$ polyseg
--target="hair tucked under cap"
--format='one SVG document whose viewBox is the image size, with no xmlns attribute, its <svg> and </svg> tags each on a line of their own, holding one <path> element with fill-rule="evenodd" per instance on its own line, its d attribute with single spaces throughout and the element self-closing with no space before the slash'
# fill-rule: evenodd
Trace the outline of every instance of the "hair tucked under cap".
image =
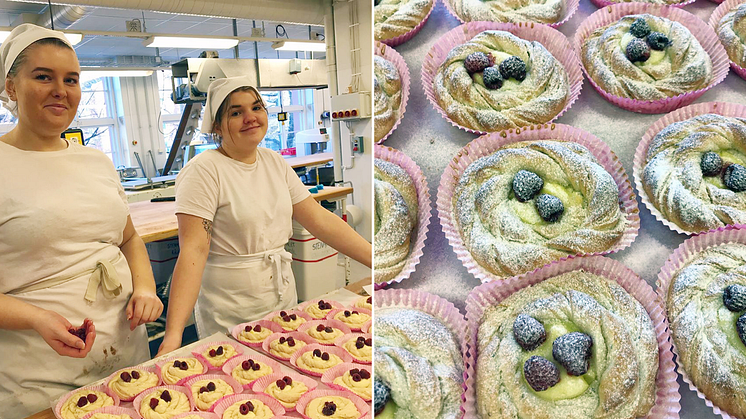
<svg viewBox="0 0 746 419">
<path fill-rule="evenodd" d="M 228 96 L 234 91 L 242 87 L 253 87 L 252 80 L 246 76 L 238 76 L 215 80 L 209 85 L 202 125 L 201 130 L 202 133 L 213 133 L 213 126 L 218 111 L 221 105 Z"/>
<path fill-rule="evenodd" d="M 2 67 L 3 77 L 7 77 L 10 70 L 17 57 L 29 46 L 35 42 L 42 39 L 51 38 L 59 39 L 72 49 L 72 46 L 63 33 L 61 32 L 48 29 L 32 24 L 25 23 L 15 27 L 0 47 L 0 66 Z M 17 103 L 9 98 L 3 81 L 0 85 L 0 100 L 5 107 L 15 116 L 17 116 Z"/>
</svg>

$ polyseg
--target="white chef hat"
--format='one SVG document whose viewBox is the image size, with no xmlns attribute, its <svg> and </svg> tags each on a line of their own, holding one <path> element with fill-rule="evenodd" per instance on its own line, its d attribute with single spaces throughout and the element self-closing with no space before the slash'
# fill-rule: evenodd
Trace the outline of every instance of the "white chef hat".
<svg viewBox="0 0 746 419">
<path fill-rule="evenodd" d="M 30 45 L 39 40 L 47 38 L 55 38 L 60 40 L 72 48 L 72 46 L 63 33 L 58 31 L 47 29 L 33 24 L 25 23 L 14 28 L 0 47 L 0 66 L 2 66 L 3 75 L 3 79 L 0 85 L 0 100 L 4 106 L 15 116 L 17 116 L 17 103 L 9 98 L 5 89 L 5 85 L 4 81 L 17 57 Z"/>
<path fill-rule="evenodd" d="M 242 87 L 250 87 L 255 90 L 252 80 L 247 76 L 237 76 L 235 77 L 223 78 L 214 81 L 209 85 L 207 95 L 201 130 L 202 133 L 213 133 L 213 126 L 217 112 L 224 100 L 234 91 Z"/>
</svg>

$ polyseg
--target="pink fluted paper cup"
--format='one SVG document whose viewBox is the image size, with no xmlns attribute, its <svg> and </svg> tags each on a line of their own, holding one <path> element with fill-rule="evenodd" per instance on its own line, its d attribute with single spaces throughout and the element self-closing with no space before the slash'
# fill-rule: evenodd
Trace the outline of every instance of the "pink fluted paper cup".
<svg viewBox="0 0 746 419">
<path fill-rule="evenodd" d="M 466 340 L 468 335 L 467 328 L 467 323 L 464 317 L 452 303 L 436 295 L 421 291 L 405 289 L 393 289 L 375 291 L 375 309 L 377 314 L 382 310 L 390 308 L 405 308 L 419 310 L 434 317 L 444 324 L 453 335 L 460 346 L 463 359 L 466 360 L 467 350 Z M 461 412 L 467 412 L 465 395 L 461 394 L 462 402 L 460 408 Z M 465 380 L 462 387 L 466 390 Z M 467 374 L 464 370 L 464 380 Z"/>
<path fill-rule="evenodd" d="M 118 370 L 110 375 L 106 380 L 106 386 L 110 388 L 120 399 L 120 401 L 124 401 L 128 402 L 133 400 L 139 393 L 129 397 L 120 394 L 110 387 L 112 382 L 118 378 L 122 372 L 126 372 L 130 373 L 135 370 L 141 372 L 145 371 L 149 373 L 153 374 L 157 377 L 157 381 L 155 383 L 152 387 L 159 386 L 162 382 L 161 377 L 159 373 L 159 369 L 155 366 L 147 367 L 143 367 L 137 366 Z M 142 390 L 144 391 L 148 389 Z"/>
<path fill-rule="evenodd" d="M 388 46 L 393 47 L 404 43 L 410 40 L 420 31 L 427 21 L 432 11 L 436 6 L 439 2 L 436 0 L 432 0 L 432 5 L 430 9 L 420 22 L 414 28 L 407 32 L 401 35 L 392 38 L 382 39 L 375 39 L 378 41 L 388 45 Z M 374 31 L 374 38 L 375 36 L 375 29 Z"/>
<path fill-rule="evenodd" d="M 623 1 L 599 0 L 591 0 L 592 3 L 599 8 L 601 8 L 617 4 L 622 4 L 629 3 L 632 1 L 627 1 L 621 0 Z M 684 0 L 679 2 L 666 4 L 666 6 L 673 7 L 682 7 L 694 3 L 695 0 Z M 644 1 L 639 1 L 641 3 L 650 4 Z"/>
<path fill-rule="evenodd" d="M 308 335 L 304 333 L 298 332 L 292 332 L 288 333 L 276 333 L 270 336 L 263 342 L 262 349 L 263 351 L 272 357 L 284 361 L 290 361 L 292 355 L 287 357 L 280 355 L 275 354 L 270 351 L 271 347 L 270 346 L 273 341 L 283 338 L 293 337 L 294 341 L 301 341 L 307 345 L 316 343 L 316 340 L 312 338 Z M 296 351 L 300 349 L 299 347 Z"/>
<path fill-rule="evenodd" d="M 203 419 L 219 419 L 219 417 L 213 413 L 211 412 L 205 412 L 195 411 L 193 412 L 189 412 L 177 415 L 172 417 L 171 419 L 181 419 L 186 418 L 192 416 L 196 416 Z"/>
<path fill-rule="evenodd" d="M 254 342 L 247 340 L 242 335 L 246 327 L 251 327 L 252 329 L 257 326 L 268 329 L 273 333 L 278 333 L 283 332 L 282 327 L 277 323 L 267 320 L 260 320 L 258 321 L 250 322 L 238 324 L 231 330 L 231 334 L 236 340 L 245 345 L 251 347 L 261 347 L 263 341 L 258 341 Z"/>
<path fill-rule="evenodd" d="M 372 329 L 372 320 L 370 320 L 364 324 L 361 328 L 361 332 L 363 333 L 370 334 Z"/>
<path fill-rule="evenodd" d="M 207 364 L 210 370 L 220 370 L 225 363 L 232 358 L 243 354 L 243 350 L 241 344 L 233 341 L 217 341 L 204 344 L 197 347 L 191 353 L 196 357 L 203 360 L 205 364 Z M 224 359 L 220 354 L 213 359 L 209 354 L 203 354 L 210 351 L 208 350 L 217 348 L 219 346 L 224 348 L 230 346 L 237 352 L 233 355 Z"/>
<path fill-rule="evenodd" d="M 252 400 L 258 400 L 269 408 L 274 414 L 273 418 L 274 418 L 285 413 L 284 407 L 274 399 L 265 394 L 239 394 L 226 397 L 220 400 L 216 405 L 213 412 L 220 418 L 222 418 L 225 411 L 235 404 L 242 404 Z"/>
<path fill-rule="evenodd" d="M 744 0 L 728 0 L 724 1 L 710 0 L 720 4 L 712 13 L 707 23 L 712 27 L 717 35 L 717 30 L 720 21 L 724 16 L 744 2 Z M 737 75 L 746 80 L 746 69 L 732 60 L 729 63 L 731 68 Z"/>
<path fill-rule="evenodd" d="M 201 411 L 213 411 L 215 406 L 219 403 L 219 401 L 230 395 L 227 395 L 215 401 L 208 406 L 204 406 L 205 403 L 201 403 L 194 395 L 196 383 L 207 380 L 212 381 L 216 381 L 221 380 L 230 385 L 233 390 L 234 394 L 238 394 L 242 393 L 244 389 L 242 385 L 231 376 L 224 375 L 221 370 L 221 374 L 212 373 L 193 377 L 184 382 L 183 386 L 188 390 L 195 408 Z M 199 392 L 199 388 L 196 388 L 196 391 Z"/>
<path fill-rule="evenodd" d="M 374 157 L 397 165 L 406 171 L 412 180 L 417 193 L 418 209 L 417 225 L 413 230 L 410 240 L 410 252 L 403 268 L 396 276 L 390 279 L 379 281 L 379 278 L 374 278 L 374 286 L 376 290 L 393 283 L 397 283 L 409 278 L 416 268 L 423 254 L 423 250 L 429 227 L 432 213 L 432 206 L 427 181 L 420 167 L 408 156 L 402 152 L 393 148 L 376 145 L 374 149 Z"/>
<path fill-rule="evenodd" d="M 166 385 L 168 386 L 160 386 L 149 389 L 137 396 L 133 402 L 133 407 L 141 416 L 145 417 L 141 411 L 141 407 L 144 401 L 146 404 L 151 398 L 155 398 L 153 394 L 159 391 L 167 390 L 171 393 L 178 392 L 186 396 L 189 403 L 189 410 L 184 412 L 178 412 L 178 414 L 189 412 L 195 410 L 192 398 L 187 388 L 180 386 Z"/>
<path fill-rule="evenodd" d="M 318 385 L 318 382 L 311 378 L 295 373 L 276 373 L 264 377 L 254 382 L 251 389 L 254 393 L 261 394 L 266 394 L 276 400 L 282 405 L 286 413 L 295 411 L 295 403 L 289 406 L 285 406 L 282 402 L 270 394 L 265 393 L 265 389 L 271 384 L 283 379 L 285 377 L 289 377 L 295 382 L 303 383 L 307 388 L 306 392 L 314 390 Z"/>
<path fill-rule="evenodd" d="M 669 257 L 661 269 L 656 282 L 656 291 L 664 306 L 667 304 L 671 282 L 676 273 L 693 258 L 698 254 L 708 248 L 729 243 L 739 243 L 746 244 L 746 226 L 742 225 L 735 226 L 731 225 L 691 237 L 682 243 Z M 676 357 L 677 370 L 691 390 L 695 392 L 700 399 L 704 400 L 705 404 L 713 409 L 714 413 L 726 419 L 740 419 L 731 415 L 713 403 L 694 383 L 682 365 L 680 355 L 672 337 L 671 338 L 672 350 Z"/>
<path fill-rule="evenodd" d="M 261 377 L 244 383 L 242 380 L 233 375 L 233 370 L 236 368 L 242 368 L 242 362 L 250 360 L 268 366 L 272 371 L 270 374 L 276 373 L 282 370 L 282 364 L 266 356 L 256 353 L 249 354 L 246 354 L 232 359 L 225 364 L 222 369 L 223 373 L 233 378 L 242 385 L 245 390 L 250 389 L 252 384 Z"/>
<path fill-rule="evenodd" d="M 360 332 L 362 326 L 369 320 L 366 320 L 360 324 L 350 324 L 341 319 L 347 318 L 346 313 L 348 312 L 353 316 L 355 311 L 360 316 L 366 316 L 370 319 L 372 319 L 372 311 L 367 309 L 359 308 L 349 308 L 345 309 L 336 309 L 329 312 L 327 316 L 327 320 L 336 320 L 341 322 L 345 324 L 354 332 Z"/>
<path fill-rule="evenodd" d="M 376 141 L 377 144 L 382 144 L 395 130 L 400 124 L 406 110 L 410 89 L 411 81 L 409 69 L 403 57 L 392 48 L 383 43 L 376 41 L 374 47 L 374 53 L 392 63 L 397 70 L 401 81 L 401 100 L 398 112 L 397 120 L 391 128 L 380 140 Z"/>
<path fill-rule="evenodd" d="M 371 366 L 364 366 L 353 363 L 342 363 L 326 371 L 321 378 L 321 382 L 333 389 L 352 393 L 363 399 L 364 401 L 369 402 L 372 400 L 372 370 Z M 364 395 L 356 393 L 347 387 L 346 386 L 333 383 L 335 379 L 342 376 L 349 371 L 354 369 L 365 370 L 370 376 L 368 382 L 371 387 L 370 395 Z"/>
<path fill-rule="evenodd" d="M 322 341 L 317 339 L 308 333 L 312 330 L 316 330 L 320 326 L 331 327 L 339 330 L 346 335 L 352 333 L 352 332 L 349 326 L 342 322 L 337 320 L 316 320 L 305 323 L 298 328 L 298 332 L 307 334 L 313 338 L 317 344 L 330 346 L 334 345 L 334 339 L 326 341 Z M 322 336 L 326 332 L 321 332 Z"/>
<path fill-rule="evenodd" d="M 199 357 L 191 356 L 182 356 L 180 357 L 170 357 L 160 361 L 155 364 L 161 383 L 165 385 L 179 385 L 192 376 L 206 373 L 209 369 L 209 363 Z M 202 367 L 201 371 L 189 375 L 180 379 L 175 382 L 171 382 L 167 377 L 164 377 L 164 370 L 165 370 L 173 366 L 174 361 L 185 361 L 189 359 L 195 359 Z"/>
<path fill-rule="evenodd" d="M 318 307 L 319 302 L 324 301 L 322 302 L 329 303 L 332 307 L 332 309 L 339 308 L 344 308 L 344 305 L 336 301 L 325 299 L 313 299 L 302 303 L 297 306 L 297 310 L 303 311 L 307 314 L 314 320 L 318 320 L 325 319 L 327 314 L 329 310 L 320 311 L 318 313 L 310 306 L 314 306 Z M 314 310 L 314 313 L 310 312 Z"/>
<path fill-rule="evenodd" d="M 354 345 L 358 338 L 361 337 L 365 339 L 372 339 L 372 335 L 369 333 L 353 333 L 343 336 L 341 336 L 334 341 L 334 345 L 346 351 L 353 358 L 353 362 L 365 364 L 372 364 L 372 345 L 364 345 L 370 347 L 371 356 L 367 359 L 363 357 L 357 356 L 345 348 L 346 343 L 351 340 L 351 344 Z"/>
<path fill-rule="evenodd" d="M 719 102 L 707 102 L 694 104 L 678 109 L 664 116 L 658 120 L 646 131 L 636 149 L 633 161 L 633 175 L 636 189 L 640 192 L 640 196 L 643 203 L 658 220 L 672 230 L 682 234 L 690 235 L 699 233 L 699 231 L 689 231 L 666 218 L 651 201 L 642 183 L 643 170 L 647 164 L 646 157 L 650 144 L 656 135 L 665 128 L 673 123 L 683 121 L 701 115 L 711 113 L 731 117 L 746 118 L 746 106 L 738 104 Z"/>
<path fill-rule="evenodd" d="M 298 364 L 299 360 L 303 355 L 305 353 L 319 350 L 322 354 L 327 353 L 330 355 L 335 355 L 341 359 L 343 363 L 349 363 L 353 361 L 352 356 L 343 349 L 333 346 L 327 346 L 316 344 L 311 344 L 304 347 L 294 353 L 290 359 L 290 363 L 296 368 L 306 374 L 318 377 L 321 377 L 326 370 L 319 372 L 311 370 Z"/>
<path fill-rule="evenodd" d="M 565 9 L 561 19 L 554 23 L 550 23 L 534 22 L 532 23 L 543 24 L 549 26 L 553 28 L 557 28 L 567 22 L 574 14 L 577 10 L 579 6 L 580 0 L 568 0 L 565 5 Z M 467 22 L 461 17 L 457 14 L 453 5 L 453 0 L 444 0 L 443 2 L 450 14 L 454 16 L 462 24 Z M 531 21 L 527 20 L 523 23 L 531 23 Z"/>
<path fill-rule="evenodd" d="M 120 406 L 111 406 L 109 407 L 105 407 L 92 412 L 84 416 L 82 419 L 89 419 L 97 414 L 126 415 L 131 419 L 142 419 L 138 412 L 133 409 L 129 408 L 125 408 Z"/>
<path fill-rule="evenodd" d="M 303 395 L 299 400 L 296 406 L 296 411 L 302 415 L 306 419 L 313 419 L 305 414 L 306 406 L 313 400 L 317 398 L 326 398 L 332 396 L 337 396 L 346 398 L 354 404 L 360 414 L 359 419 L 363 418 L 370 413 L 371 408 L 370 405 L 361 398 L 349 392 L 334 390 L 314 390 Z"/>
<path fill-rule="evenodd" d="M 588 132 L 564 124 L 544 124 L 521 129 L 504 131 L 483 136 L 472 141 L 459 151 L 446 168 L 441 178 L 441 182 L 438 190 L 437 207 L 442 228 L 451 246 L 468 271 L 483 282 L 504 278 L 489 271 L 478 263 L 465 246 L 452 212 L 453 193 L 462 174 L 469 165 L 481 158 L 489 155 L 506 145 L 524 141 L 552 140 L 574 142 L 587 148 L 595 157 L 600 165 L 612 176 L 619 189 L 620 208 L 627 222 L 627 228 L 614 247 L 591 254 L 606 254 L 613 253 L 630 246 L 637 236 L 640 225 L 639 211 L 631 183 L 619 160 L 607 144 Z"/>
<path fill-rule="evenodd" d="M 521 23 L 469 22 L 451 30 L 439 38 L 429 51 L 424 60 L 421 72 L 423 89 L 433 108 L 444 118 L 454 126 L 469 132 L 477 134 L 486 134 L 486 132 L 463 126 L 452 120 L 441 107 L 438 103 L 433 83 L 438 70 L 452 49 L 467 42 L 480 33 L 487 30 L 497 30 L 509 32 L 522 39 L 541 43 L 562 65 L 567 73 L 569 85 L 569 91 L 564 108 L 550 119 L 547 123 L 554 121 L 566 112 L 579 97 L 583 82 L 583 78 L 580 62 L 567 38 L 557 30 L 545 25 L 534 23 Z"/>
<path fill-rule="evenodd" d="M 98 385 L 94 386 L 87 386 L 72 391 L 61 397 L 53 410 L 56 418 L 63 419 L 61 412 L 63 405 L 72 397 L 78 399 L 84 395 L 87 395 L 86 391 L 90 392 L 95 391 L 102 392 L 108 395 L 112 399 L 114 407 L 118 407 L 120 403 L 120 400 L 116 394 L 107 387 L 103 385 Z M 82 419 L 82 417 L 88 414 L 88 413 L 80 415 L 78 419 Z M 97 409 L 90 412 L 95 412 L 100 409 Z"/>
<path fill-rule="evenodd" d="M 704 22 L 694 15 L 677 7 L 638 3 L 623 3 L 605 7 L 595 12 L 583 21 L 575 33 L 574 44 L 578 56 L 582 58 L 582 45 L 594 30 L 612 24 L 627 15 L 646 13 L 678 22 L 687 28 L 698 41 L 710 57 L 712 64 L 713 78 L 706 88 L 664 99 L 645 101 L 616 96 L 606 92 L 592 79 L 580 59 L 583 72 L 590 83 L 603 98 L 622 109 L 640 113 L 652 114 L 668 112 L 691 103 L 705 92 L 724 80 L 728 73 L 729 61 L 725 50 L 720 43 L 716 33 Z"/>
<path fill-rule="evenodd" d="M 616 281 L 622 287 L 643 306 L 650 317 L 656 334 L 659 352 L 658 372 L 656 378 L 656 396 L 655 403 L 646 417 L 647 419 L 677 418 L 681 407 L 679 402 L 680 398 L 669 337 L 667 321 L 662 303 L 650 285 L 631 270 L 619 262 L 599 256 L 573 257 L 547 265 L 524 276 L 512 277 L 504 281 L 494 282 L 480 285 L 471 292 L 466 301 L 466 316 L 469 334 L 468 341 L 466 392 L 467 417 L 476 417 L 475 373 L 477 367 L 476 363 L 478 356 L 477 335 L 485 310 L 498 304 L 509 296 L 520 290 L 548 279 L 571 271 L 582 270 Z"/>
<path fill-rule="evenodd" d="M 305 321 L 309 321 L 314 320 L 311 316 L 304 312 L 299 310 L 291 309 L 286 310 L 276 311 L 270 313 L 264 317 L 264 320 L 274 321 L 273 319 L 278 316 L 284 311 L 288 316 L 294 314 L 299 317 L 302 317 Z M 274 322 L 281 326 L 285 332 L 291 332 L 296 330 L 302 323 L 298 324 L 295 329 L 289 328 L 277 322 Z"/>
</svg>

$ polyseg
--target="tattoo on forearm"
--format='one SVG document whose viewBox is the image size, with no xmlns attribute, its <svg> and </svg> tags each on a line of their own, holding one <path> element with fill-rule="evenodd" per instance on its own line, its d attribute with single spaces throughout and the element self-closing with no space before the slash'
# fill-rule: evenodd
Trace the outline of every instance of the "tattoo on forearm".
<svg viewBox="0 0 746 419">
<path fill-rule="evenodd" d="M 208 241 L 211 237 L 212 227 L 213 222 L 206 219 L 203 219 L 203 226 L 208 236 Z"/>
</svg>

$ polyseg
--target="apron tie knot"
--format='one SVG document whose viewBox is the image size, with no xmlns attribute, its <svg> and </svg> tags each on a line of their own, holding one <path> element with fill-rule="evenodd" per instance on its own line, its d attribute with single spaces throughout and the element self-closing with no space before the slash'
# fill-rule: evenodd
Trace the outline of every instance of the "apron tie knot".
<svg viewBox="0 0 746 419">
<path fill-rule="evenodd" d="M 282 263 L 292 263 L 292 254 L 282 248 L 281 250 L 265 253 L 264 259 L 273 265 L 273 276 L 277 283 L 277 289 L 279 300 L 282 301 L 283 297 L 283 292 L 291 280 L 283 275 L 282 274 Z"/>
<path fill-rule="evenodd" d="M 85 299 L 90 302 L 95 302 L 98 288 L 101 284 L 104 296 L 108 299 L 112 299 L 117 296 L 122 292 L 122 286 L 116 270 L 112 263 L 107 260 L 101 260 L 97 262 L 96 267 L 91 275 L 85 295 Z"/>
</svg>

